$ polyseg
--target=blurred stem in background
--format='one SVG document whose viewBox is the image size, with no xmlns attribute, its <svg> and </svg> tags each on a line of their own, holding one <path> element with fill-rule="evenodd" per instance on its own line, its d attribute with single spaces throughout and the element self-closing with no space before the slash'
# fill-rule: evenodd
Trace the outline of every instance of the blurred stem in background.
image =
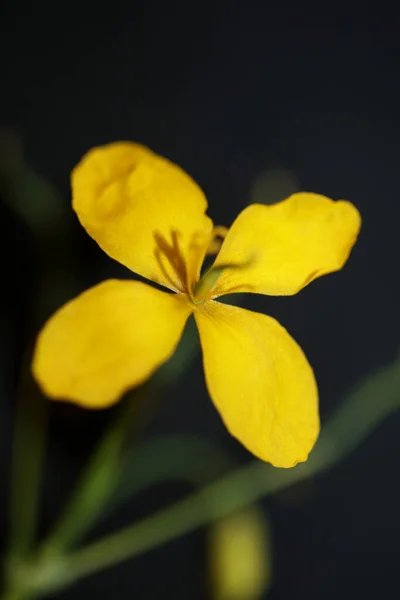
<svg viewBox="0 0 400 600">
<path fill-rule="evenodd" d="M 41 484 L 42 467 L 45 451 L 45 441 L 47 426 L 48 406 L 46 401 L 34 385 L 29 374 L 29 362 L 22 373 L 19 389 L 15 429 L 13 437 L 12 470 L 12 477 L 10 489 L 9 526 L 9 545 L 8 552 L 10 562 L 17 563 L 25 558 L 31 552 L 35 542 Z"/>
</svg>

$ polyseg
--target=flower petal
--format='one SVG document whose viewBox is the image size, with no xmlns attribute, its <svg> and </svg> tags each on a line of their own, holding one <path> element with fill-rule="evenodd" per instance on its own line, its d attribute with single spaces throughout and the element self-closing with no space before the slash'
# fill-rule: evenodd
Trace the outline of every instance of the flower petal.
<svg viewBox="0 0 400 600">
<path fill-rule="evenodd" d="M 348 201 L 335 201 L 320 195 L 308 193 L 297 193 L 280 203 L 268 206 L 257 204 L 250 205 L 238 216 L 226 237 L 214 266 L 229 265 L 236 265 L 238 268 L 227 268 L 221 275 L 213 292 L 213 297 L 232 292 L 249 292 L 273 295 L 293 295 L 318 276 L 341 269 L 346 261 L 360 229 L 361 220 L 358 210 Z"/>
<path fill-rule="evenodd" d="M 211 301 L 195 312 L 202 347 L 205 373 L 209 393 L 227 428 L 245 447 L 258 457 L 278 467 L 293 467 L 296 463 L 305 461 L 316 440 L 319 431 L 318 394 L 312 369 L 299 346 L 281 325 L 270 317 L 243 309 Z"/>
<path fill-rule="evenodd" d="M 176 291 L 186 291 L 187 280 L 194 280 L 198 275 L 212 229 L 212 221 L 204 214 L 207 208 L 207 201 L 201 189 L 182 169 L 143 146 L 127 142 L 118 142 L 90 150 L 72 172 L 71 182 L 74 208 L 84 228 L 106 253 L 136 273 Z M 200 239 L 202 244 L 199 252 L 197 246 Z"/>
<path fill-rule="evenodd" d="M 50 318 L 38 336 L 32 366 L 33 374 L 45 393 L 56 400 L 68 400 L 88 408 L 101 408 L 114 404 L 126 390 L 140 384 L 148 378 L 158 366 L 165 362 L 173 352 L 179 340 L 191 308 L 185 297 L 160 291 L 140 282 L 130 281 L 108 280 L 88 290 L 65 305 Z"/>
</svg>

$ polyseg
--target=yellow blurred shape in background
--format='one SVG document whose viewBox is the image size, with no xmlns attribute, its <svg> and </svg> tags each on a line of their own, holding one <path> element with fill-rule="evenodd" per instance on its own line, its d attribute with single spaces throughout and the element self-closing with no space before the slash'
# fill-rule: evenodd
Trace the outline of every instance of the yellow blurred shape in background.
<svg viewBox="0 0 400 600">
<path fill-rule="evenodd" d="M 267 518 L 263 511 L 258 506 L 253 506 L 245 510 L 235 513 L 229 517 L 218 522 L 211 527 L 210 537 L 209 556 L 211 576 L 211 591 L 213 600 L 261 600 L 271 585 L 272 573 L 270 538 L 270 533 Z"/>
</svg>

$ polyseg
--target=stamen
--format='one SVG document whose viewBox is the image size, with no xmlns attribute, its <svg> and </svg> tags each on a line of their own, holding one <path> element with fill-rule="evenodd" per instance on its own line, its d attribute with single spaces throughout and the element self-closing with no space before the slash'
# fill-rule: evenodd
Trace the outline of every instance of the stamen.
<svg viewBox="0 0 400 600">
<path fill-rule="evenodd" d="M 215 226 L 213 230 L 209 245 L 206 254 L 209 255 L 214 255 L 218 253 L 221 247 L 223 241 L 227 234 L 229 230 L 226 226 Z"/>
</svg>

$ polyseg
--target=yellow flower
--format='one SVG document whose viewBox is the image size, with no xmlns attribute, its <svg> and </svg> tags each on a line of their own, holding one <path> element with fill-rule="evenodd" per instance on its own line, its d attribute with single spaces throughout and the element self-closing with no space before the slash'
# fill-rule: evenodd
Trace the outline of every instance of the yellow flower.
<svg viewBox="0 0 400 600">
<path fill-rule="evenodd" d="M 216 251 L 216 238 L 224 232 L 205 215 L 207 200 L 198 185 L 179 167 L 138 144 L 121 142 L 91 149 L 72 172 L 73 207 L 83 227 L 107 254 L 138 274 L 174 292 L 165 292 L 138 281 L 108 280 L 88 290 L 64 306 L 49 319 L 38 337 L 33 362 L 33 373 L 45 393 L 54 399 L 71 401 L 88 408 L 101 408 L 114 404 L 126 390 L 142 383 L 173 354 L 189 315 L 193 314 L 199 331 L 207 386 L 212 399 L 230 433 L 259 458 L 281 467 L 289 467 L 306 460 L 319 432 L 318 395 L 313 372 L 300 347 L 280 324 L 271 317 L 217 302 L 216 297 L 235 292 L 249 292 L 273 295 L 293 295 L 318 276 L 340 269 L 347 259 L 360 227 L 360 215 L 352 204 L 309 193 L 299 193 L 274 206 L 251 205 L 242 211 L 227 233 L 214 264 L 205 275 L 200 274 L 207 251 Z"/>
</svg>

